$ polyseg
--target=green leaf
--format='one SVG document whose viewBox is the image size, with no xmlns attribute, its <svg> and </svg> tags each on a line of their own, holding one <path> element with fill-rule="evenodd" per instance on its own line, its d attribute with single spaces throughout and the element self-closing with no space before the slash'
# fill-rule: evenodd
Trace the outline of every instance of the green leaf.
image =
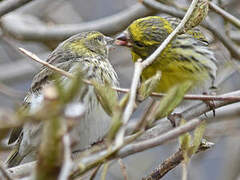
<svg viewBox="0 0 240 180">
<path fill-rule="evenodd" d="M 185 133 L 179 137 L 179 143 L 182 150 L 188 150 L 189 146 L 190 148 L 191 142 L 191 135 L 189 133 Z M 185 124 L 186 122 L 183 118 L 180 123 L 180 126 Z"/>
<path fill-rule="evenodd" d="M 189 161 L 189 157 L 188 153 L 189 149 L 193 148 L 191 146 L 191 141 L 192 137 L 191 137 L 190 133 L 186 132 L 188 133 L 185 133 L 179 137 L 179 141 L 180 147 L 183 152 L 184 161 L 187 162 Z M 180 126 L 186 123 L 186 122 L 183 118 L 180 123 Z"/>
<path fill-rule="evenodd" d="M 119 103 L 119 107 L 123 108 L 121 109 L 125 109 L 125 108 L 127 104 L 129 99 L 130 93 L 129 92 L 125 94 L 121 99 Z"/>
<path fill-rule="evenodd" d="M 181 102 L 185 94 L 190 88 L 192 86 L 192 82 L 190 81 L 186 81 L 186 82 L 179 84 L 178 84 L 169 90 L 166 96 L 163 97 L 155 114 L 155 119 L 159 119 L 164 117 L 170 114 Z"/>
<path fill-rule="evenodd" d="M 111 127 L 108 133 L 108 136 L 107 141 L 110 142 L 113 140 L 120 127 L 122 126 L 122 108 L 118 106 L 115 110 L 113 114 Z"/>
<path fill-rule="evenodd" d="M 208 0 L 199 0 L 191 15 L 190 19 L 186 22 L 185 26 L 185 30 L 189 30 L 197 26 L 204 20 L 208 13 L 209 7 Z"/>
<path fill-rule="evenodd" d="M 83 86 L 83 83 L 82 79 L 84 78 L 81 68 L 79 68 L 72 74 L 74 74 L 74 78 L 70 80 L 68 84 L 66 85 L 67 84 L 63 85 L 67 88 L 64 89 L 65 94 L 64 92 L 64 100 L 65 102 L 69 102 L 75 98 L 79 92 L 82 86 Z"/>
<path fill-rule="evenodd" d="M 118 104 L 118 95 L 116 91 L 111 88 L 110 84 L 106 83 L 104 85 L 99 83 L 95 81 L 92 81 L 93 85 L 95 89 L 94 89 L 98 99 L 104 109 L 108 115 L 112 116 L 114 111 Z"/>
<path fill-rule="evenodd" d="M 203 136 L 205 131 L 206 125 L 206 121 L 203 121 L 194 131 L 193 144 L 193 148 L 192 153 L 191 151 L 189 155 L 192 155 L 196 153 L 202 141 Z"/>
<path fill-rule="evenodd" d="M 144 82 L 140 84 L 142 85 L 140 87 L 138 90 L 138 100 L 142 101 L 148 97 L 156 88 L 161 78 L 161 71 L 157 71 L 157 73 L 155 75 Z"/>
<path fill-rule="evenodd" d="M 54 74 L 54 82 L 59 94 L 60 101 L 64 104 L 68 103 L 69 102 L 75 98 L 83 85 L 83 81 L 82 80 L 84 77 L 82 71 L 80 67 L 76 66 L 73 73 L 74 74 L 74 78 L 72 79 L 67 79 L 64 81 L 63 82 L 63 78 L 67 78 L 62 76 L 61 76 L 57 74 Z"/>
</svg>

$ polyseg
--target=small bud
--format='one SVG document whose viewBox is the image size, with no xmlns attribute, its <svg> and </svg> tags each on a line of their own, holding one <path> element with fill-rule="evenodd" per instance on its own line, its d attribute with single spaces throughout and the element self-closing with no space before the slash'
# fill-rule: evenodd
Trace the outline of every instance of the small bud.
<svg viewBox="0 0 240 180">
<path fill-rule="evenodd" d="M 190 18 L 185 25 L 184 30 L 185 32 L 197 26 L 204 20 L 208 13 L 209 7 L 208 0 L 199 0 Z"/>
<path fill-rule="evenodd" d="M 161 77 L 161 73 L 159 70 L 155 75 L 144 82 L 143 82 L 138 90 L 138 100 L 142 101 L 148 97 L 156 88 L 159 82 L 160 82 Z"/>
<path fill-rule="evenodd" d="M 163 97 L 155 113 L 154 120 L 162 118 L 170 114 L 181 102 L 185 94 L 192 86 L 193 85 L 191 81 L 187 81 L 180 84 L 178 84 L 170 89 L 167 94 Z"/>
<path fill-rule="evenodd" d="M 92 81 L 96 95 L 99 101 L 107 114 L 111 116 L 113 115 L 113 112 L 116 107 L 118 103 L 118 96 L 116 91 L 111 88 L 110 84 L 103 84 L 105 85 L 95 82 L 97 81 Z"/>
</svg>

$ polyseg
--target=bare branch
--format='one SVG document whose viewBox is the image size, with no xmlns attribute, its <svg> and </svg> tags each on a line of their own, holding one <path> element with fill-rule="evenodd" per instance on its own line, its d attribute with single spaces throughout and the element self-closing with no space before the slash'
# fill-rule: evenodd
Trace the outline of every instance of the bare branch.
<svg viewBox="0 0 240 180">
<path fill-rule="evenodd" d="M 94 180 L 97 174 L 97 173 L 99 170 L 101 166 L 102 165 L 98 165 L 93 171 L 90 177 L 90 180 Z"/>
<path fill-rule="evenodd" d="M 33 1 L 31 0 L 4 0 L 6 1 L 2 1 L 0 4 L 0 17 L 20 7 L 26 4 L 27 3 Z"/>
<path fill-rule="evenodd" d="M 147 8 L 143 4 L 138 3 L 118 13 L 111 16 L 88 22 L 84 22 L 79 24 L 68 24 L 51 26 L 45 25 L 47 26 L 39 26 L 37 29 L 33 26 L 29 24 L 25 24 L 22 20 L 21 15 L 17 14 L 10 14 L 2 19 L 1 25 L 4 31 L 16 38 L 25 40 L 38 41 L 43 41 L 52 40 L 61 41 L 75 34 L 86 31 L 94 30 L 102 32 L 105 34 L 110 35 L 115 34 L 123 30 L 134 20 L 141 17 L 154 14 L 156 12 Z"/>
<path fill-rule="evenodd" d="M 177 137 L 182 133 L 189 131 L 197 126 L 201 121 L 200 119 L 195 119 L 188 122 L 182 126 L 173 129 L 169 122 L 162 120 L 158 122 L 155 126 L 148 130 L 139 138 L 137 143 L 127 145 L 120 150 L 120 151 L 109 158 L 123 158 L 130 155 L 143 151 L 152 147 L 157 146 Z M 35 166 L 36 162 L 30 162 L 32 163 L 27 163 L 7 170 L 12 177 L 22 177 L 30 174 Z M 183 118 L 188 120 L 193 118 L 191 117 L 198 117 L 202 114 L 212 110 L 206 104 L 202 103 L 197 105 L 192 108 L 190 108 L 182 113 Z M 100 163 L 96 163 L 99 158 L 105 157 L 108 152 L 105 150 L 98 153 L 82 159 L 81 162 L 88 165 L 94 162 L 96 166 Z M 216 102 L 215 106 L 216 109 L 233 103 L 237 101 L 229 101 L 227 102 Z M 240 96 L 240 91 L 236 91 L 231 93 L 225 94 L 222 96 Z"/>
<path fill-rule="evenodd" d="M 140 76 L 142 71 L 143 70 L 140 62 L 136 62 L 135 65 L 134 73 L 130 90 L 130 95 L 128 103 L 124 112 L 123 113 L 122 122 L 123 120 L 123 125 L 120 129 L 116 137 L 116 141 L 115 142 L 117 147 L 119 147 L 123 144 L 123 140 L 126 129 L 126 126 L 125 126 L 130 118 L 133 112 L 135 107 L 135 103 L 137 91 L 138 84 L 140 80 Z"/>
<path fill-rule="evenodd" d="M 28 51 L 23 48 L 18 48 L 21 52 L 29 57 L 33 60 L 53 70 L 69 78 L 73 78 L 73 75 L 72 74 L 61 69 L 56 67 L 51 64 L 47 63 L 47 62 L 42 60 L 37 56 L 29 51 Z"/>
<path fill-rule="evenodd" d="M 162 144 L 179 136 L 184 133 L 192 130 L 199 125 L 202 121 L 201 119 L 194 119 L 181 126 L 175 128 L 163 134 L 158 136 L 151 139 L 146 140 L 131 144 L 127 145 L 120 150 L 117 154 L 118 156 L 122 158 L 135 153 L 144 151 L 145 150 L 153 147 L 158 146 Z"/>
<path fill-rule="evenodd" d="M 103 166 L 103 168 L 101 176 L 101 180 L 106 180 L 106 176 L 109 168 L 109 162 L 105 162 Z"/>
<path fill-rule="evenodd" d="M 68 133 L 67 133 L 63 136 L 64 150 L 64 160 L 62 168 L 59 176 L 59 180 L 64 180 L 68 179 L 68 178 L 73 166 L 73 163 L 71 157 L 71 150 L 70 145 L 71 147 L 70 137 Z"/>
<path fill-rule="evenodd" d="M 128 180 L 127 171 L 126 167 L 123 162 L 121 158 L 120 159 L 119 157 L 118 162 L 120 166 L 120 168 L 122 172 L 124 179 L 124 180 Z"/>
<path fill-rule="evenodd" d="M 171 170 L 178 166 L 184 159 L 183 154 L 183 152 L 180 148 L 179 150 L 164 161 L 155 169 L 151 172 L 151 174 L 146 177 L 142 178 L 142 180 L 158 180 L 160 179 L 167 173 Z M 197 153 L 205 151 L 212 147 L 213 147 L 214 144 L 209 142 L 202 142 L 199 147 Z"/>
<path fill-rule="evenodd" d="M 229 13 L 227 12 L 223 9 L 218 6 L 212 2 L 209 2 L 209 7 L 214 11 L 220 15 L 225 19 L 236 26 L 236 27 L 240 28 L 240 20 L 235 17 Z"/>
<path fill-rule="evenodd" d="M 41 64 L 42 65 L 47 67 L 58 73 L 71 79 L 74 77 L 71 73 L 65 71 L 57 67 L 52 65 L 47 62 L 42 60 L 35 54 L 23 48 L 18 48 L 22 53 L 29 57 L 33 60 Z M 198 100 L 207 101 L 211 100 L 218 101 L 240 100 L 240 96 L 233 96 L 223 97 L 220 95 L 216 96 L 204 95 L 186 95 L 185 94 L 184 99 L 189 100 Z M 115 90 L 122 93 L 128 93 L 129 91 L 129 89 L 115 87 L 111 87 Z M 150 96 L 162 98 L 165 94 L 161 93 L 157 93 L 153 92 Z M 85 79 L 84 78 L 83 82 L 89 85 L 93 85 L 92 82 L 89 81 Z M 132 97 L 132 101 L 134 100 L 135 102 L 136 97 Z M 138 68 L 137 68 L 139 72 L 141 70 L 139 66 Z M 1 85 L 0 83 L 0 87 L 1 89 Z M 137 74 L 139 74 L 138 72 Z M 134 85 L 136 85 L 135 83 Z"/>
</svg>

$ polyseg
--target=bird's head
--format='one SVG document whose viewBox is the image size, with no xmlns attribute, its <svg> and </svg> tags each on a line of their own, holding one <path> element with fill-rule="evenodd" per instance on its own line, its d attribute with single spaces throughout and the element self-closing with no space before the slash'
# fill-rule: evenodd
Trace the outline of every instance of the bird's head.
<svg viewBox="0 0 240 180">
<path fill-rule="evenodd" d="M 139 56 L 144 59 L 150 55 L 164 40 L 172 31 L 172 27 L 171 26 L 167 20 L 158 16 L 151 16 L 147 17 L 136 20 L 131 24 L 128 27 L 125 31 L 118 36 L 116 38 L 115 44 L 117 45 L 129 47 L 131 48 L 133 52 Z"/>
<path fill-rule="evenodd" d="M 107 57 L 109 48 L 112 44 L 115 41 L 111 38 L 106 36 L 105 37 L 102 33 L 94 31 L 90 31 L 92 32 L 83 32 L 75 35 L 63 42 L 62 45 L 65 49 L 68 49 L 78 54 L 82 54 L 80 55 L 87 54 L 85 55 L 91 54 L 95 54 Z"/>
</svg>

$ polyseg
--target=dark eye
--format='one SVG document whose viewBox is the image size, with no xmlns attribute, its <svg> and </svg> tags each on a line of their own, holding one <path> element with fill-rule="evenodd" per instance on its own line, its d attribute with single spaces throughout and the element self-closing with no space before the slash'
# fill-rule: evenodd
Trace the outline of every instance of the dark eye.
<svg viewBox="0 0 240 180">
<path fill-rule="evenodd" d="M 144 47 L 144 44 L 143 44 L 138 41 L 133 42 L 137 45 L 136 46 L 140 47 Z"/>
<path fill-rule="evenodd" d="M 102 36 L 98 36 L 97 38 L 96 36 L 96 40 L 103 42 L 101 41 L 103 41 L 103 37 Z"/>
</svg>

